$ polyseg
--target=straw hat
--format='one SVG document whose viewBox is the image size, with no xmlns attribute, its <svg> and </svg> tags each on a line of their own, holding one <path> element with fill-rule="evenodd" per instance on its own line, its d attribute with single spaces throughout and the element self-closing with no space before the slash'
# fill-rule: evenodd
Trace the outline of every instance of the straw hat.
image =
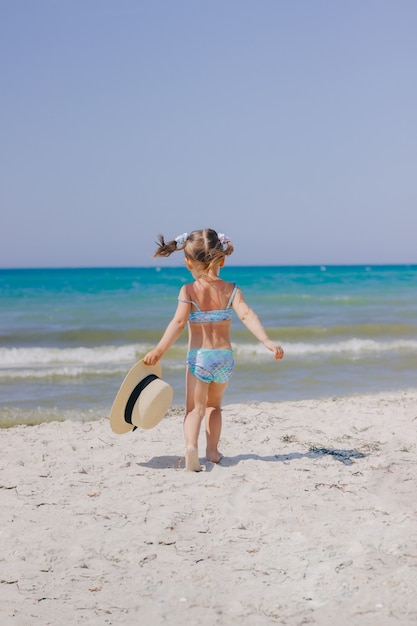
<svg viewBox="0 0 417 626">
<path fill-rule="evenodd" d="M 171 404 L 173 396 L 173 388 L 161 379 L 162 369 L 159 362 L 153 366 L 148 366 L 141 360 L 133 366 L 126 376 L 114 400 L 110 415 L 110 426 L 115 433 L 120 434 L 130 431 L 137 427 L 145 429 L 150 429 L 157 425 L 166 414 Z"/>
</svg>

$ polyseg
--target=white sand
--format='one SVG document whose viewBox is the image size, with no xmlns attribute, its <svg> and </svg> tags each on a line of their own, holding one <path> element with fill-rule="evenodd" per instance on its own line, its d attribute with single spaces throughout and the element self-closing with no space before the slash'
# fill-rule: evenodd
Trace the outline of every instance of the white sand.
<svg viewBox="0 0 417 626">
<path fill-rule="evenodd" d="M 415 625 L 417 621 L 417 390 L 402 393 L 277 404 L 226 405 L 221 448 L 226 457 L 218 467 L 202 459 L 206 471 L 196 473 L 183 471 L 182 412 L 173 410 L 154 430 L 117 435 L 112 433 L 106 420 L 88 423 L 55 423 L 1 430 L 0 619 L 1 626 L 96 624 L 221 626 L 302 625 Z"/>
</svg>

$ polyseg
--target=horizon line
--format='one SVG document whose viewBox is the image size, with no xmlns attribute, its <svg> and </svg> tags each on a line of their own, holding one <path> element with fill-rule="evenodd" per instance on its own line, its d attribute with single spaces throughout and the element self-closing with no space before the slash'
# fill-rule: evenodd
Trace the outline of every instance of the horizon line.
<svg viewBox="0 0 417 626">
<path fill-rule="evenodd" d="M 230 263 L 221 269 L 227 271 L 228 268 L 239 267 L 249 267 L 253 268 L 257 267 L 296 268 L 322 268 L 349 267 L 417 267 L 417 262 L 361 262 L 359 263 L 302 263 L 280 264 L 261 263 L 257 264 L 236 264 Z M 172 265 L 162 265 L 156 264 L 154 265 L 87 265 L 27 266 L 20 266 L 0 267 L 0 271 L 16 271 L 59 270 L 90 270 L 129 269 L 184 269 L 188 271 L 184 264 Z"/>
</svg>

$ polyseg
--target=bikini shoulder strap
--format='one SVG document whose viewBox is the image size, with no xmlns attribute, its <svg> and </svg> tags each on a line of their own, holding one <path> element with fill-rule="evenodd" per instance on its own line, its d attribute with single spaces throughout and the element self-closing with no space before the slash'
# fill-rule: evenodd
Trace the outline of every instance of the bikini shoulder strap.
<svg viewBox="0 0 417 626">
<path fill-rule="evenodd" d="M 198 304 L 191 300 L 189 300 L 183 299 L 178 297 L 178 301 L 180 302 L 189 303 L 196 307 L 198 311 L 201 311 L 201 309 Z"/>
<path fill-rule="evenodd" d="M 228 302 L 226 308 L 227 309 L 229 309 L 231 306 L 235 295 L 238 288 L 236 284 L 234 284 L 234 286 Z"/>
</svg>

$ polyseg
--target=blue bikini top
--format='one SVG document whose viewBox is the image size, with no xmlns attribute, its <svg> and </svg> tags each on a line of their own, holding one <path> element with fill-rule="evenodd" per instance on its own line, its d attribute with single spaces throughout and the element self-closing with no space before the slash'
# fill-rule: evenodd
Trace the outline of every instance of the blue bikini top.
<svg viewBox="0 0 417 626">
<path fill-rule="evenodd" d="M 189 321 L 198 323 L 213 322 L 227 321 L 232 319 L 232 310 L 231 306 L 236 292 L 238 287 L 235 284 L 225 309 L 204 311 L 198 306 L 198 304 L 190 300 L 184 300 L 179 297 L 179 301 L 189 303 L 193 305 L 197 308 L 197 311 L 191 311 L 189 317 Z"/>
</svg>

